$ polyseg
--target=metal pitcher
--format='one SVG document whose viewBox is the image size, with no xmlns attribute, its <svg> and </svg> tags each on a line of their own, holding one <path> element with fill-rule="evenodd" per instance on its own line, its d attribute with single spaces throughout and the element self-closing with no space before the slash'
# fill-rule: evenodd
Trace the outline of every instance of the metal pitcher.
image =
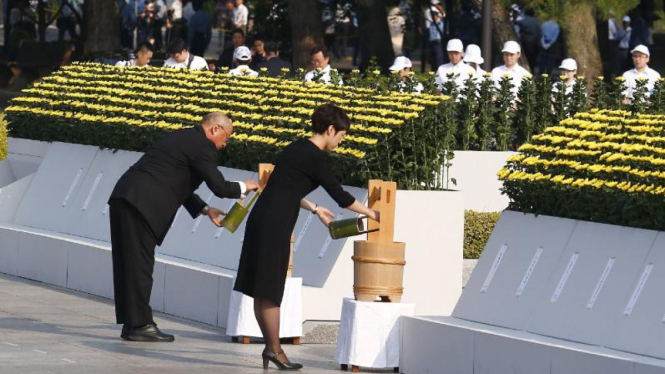
<svg viewBox="0 0 665 374">
<path fill-rule="evenodd" d="M 332 221 L 329 226 L 330 235 L 332 239 L 336 239 L 345 238 L 362 234 L 378 231 L 378 229 L 370 230 L 365 230 L 364 226 L 363 219 L 367 219 L 367 217 L 359 217 L 355 218 L 352 218 L 340 220 Z"/>
<path fill-rule="evenodd" d="M 247 205 L 243 206 L 241 201 L 236 202 L 231 209 L 227 214 L 222 221 L 222 226 L 228 230 L 229 232 L 234 233 L 242 223 L 247 215 L 253 204 L 261 193 L 261 190 L 258 190 L 252 197 Z"/>
</svg>

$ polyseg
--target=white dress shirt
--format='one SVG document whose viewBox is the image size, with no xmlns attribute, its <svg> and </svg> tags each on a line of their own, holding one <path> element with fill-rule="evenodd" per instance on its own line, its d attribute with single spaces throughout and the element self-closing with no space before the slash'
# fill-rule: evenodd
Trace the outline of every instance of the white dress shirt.
<svg viewBox="0 0 665 374">
<path fill-rule="evenodd" d="M 234 26 L 241 28 L 243 28 L 247 25 L 248 19 L 248 8 L 243 4 L 242 4 L 233 10 L 233 20 Z"/>
<path fill-rule="evenodd" d="M 449 63 L 442 65 L 437 69 L 435 81 L 437 87 L 442 90 L 444 84 L 449 80 L 448 75 L 452 73 L 456 75 L 452 78 L 460 91 L 465 87 L 465 81 L 476 74 L 475 69 L 468 65 L 461 60 L 456 66 L 451 63 Z"/>
<path fill-rule="evenodd" d="M 181 19 L 183 16 L 183 9 L 182 2 L 179 0 L 174 0 L 172 4 L 171 3 L 171 8 L 173 11 L 173 19 L 176 20 Z"/>
<path fill-rule="evenodd" d="M 636 87 L 636 83 L 637 79 L 642 78 L 646 78 L 648 81 L 646 86 L 648 91 L 646 95 L 650 95 L 653 91 L 655 82 L 661 77 L 659 73 L 652 69 L 647 66 L 642 72 L 639 72 L 634 68 L 628 71 L 623 74 L 623 78 L 625 78 L 624 84 L 626 87 L 624 94 L 627 98 L 632 99 L 633 97 L 633 92 Z"/>
<path fill-rule="evenodd" d="M 247 65 L 240 65 L 235 68 L 230 70 L 228 74 L 235 76 L 253 76 L 255 77 L 259 75 L 259 73 L 253 70 Z"/>
<path fill-rule="evenodd" d="M 135 61 L 134 59 L 129 59 L 131 60 L 119 61 L 114 65 L 117 67 L 131 67 L 136 66 Z"/>
<path fill-rule="evenodd" d="M 530 75 L 530 73 L 525 69 L 518 64 L 517 64 L 510 69 L 504 65 L 497 67 L 492 70 L 492 78 L 495 83 L 495 87 L 498 89 L 500 86 L 500 82 L 504 74 L 508 74 L 512 82 L 513 86 L 511 90 L 515 96 L 516 96 L 519 89 L 521 85 L 522 80 L 524 76 Z"/>
<path fill-rule="evenodd" d="M 320 73 L 315 70 L 314 70 L 307 72 L 304 78 L 305 82 L 308 82 L 313 81 L 314 77 L 318 74 L 322 74 L 321 78 L 317 82 L 324 83 L 328 83 L 328 84 L 332 83 L 332 79 L 330 74 L 332 69 L 330 65 L 327 65 L 326 67 L 322 69 Z M 343 85 L 341 78 L 339 85 Z"/>
<path fill-rule="evenodd" d="M 208 65 L 205 59 L 201 57 L 197 56 L 193 56 L 193 59 L 191 64 L 189 67 L 190 70 L 208 70 Z M 168 58 L 164 63 L 164 67 L 173 68 L 178 69 L 187 68 L 188 63 L 189 59 L 189 51 L 188 56 L 184 62 L 180 63 L 176 62 L 172 57 Z"/>
<path fill-rule="evenodd" d="M 413 90 L 412 93 L 419 94 L 423 92 L 424 90 L 424 86 L 421 84 L 423 83 L 418 82 L 414 88 L 413 86 Z M 399 84 L 399 92 L 402 93 L 403 93 L 406 88 L 406 83 L 402 81 L 400 81 Z"/>
<path fill-rule="evenodd" d="M 556 82 L 552 87 L 552 92 L 554 93 L 558 93 L 561 86 L 565 86 L 565 94 L 568 95 L 572 93 L 573 88 L 576 83 L 576 81 L 571 82 L 573 83 L 568 83 L 565 81 L 559 81 L 561 82 Z"/>
</svg>

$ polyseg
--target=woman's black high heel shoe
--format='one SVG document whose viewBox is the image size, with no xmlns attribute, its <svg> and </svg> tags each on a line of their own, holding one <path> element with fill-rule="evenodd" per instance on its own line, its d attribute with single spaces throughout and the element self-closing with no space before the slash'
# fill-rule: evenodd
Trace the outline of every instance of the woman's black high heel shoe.
<svg viewBox="0 0 665 374">
<path fill-rule="evenodd" d="M 272 352 L 266 348 L 262 353 L 263 361 L 263 365 L 264 369 L 268 369 L 269 361 L 276 365 L 279 370 L 298 370 L 304 367 L 303 365 L 298 363 L 290 363 L 292 362 L 285 363 L 279 360 L 278 357 L 281 354 L 283 354 L 283 351 L 276 352 Z"/>
</svg>

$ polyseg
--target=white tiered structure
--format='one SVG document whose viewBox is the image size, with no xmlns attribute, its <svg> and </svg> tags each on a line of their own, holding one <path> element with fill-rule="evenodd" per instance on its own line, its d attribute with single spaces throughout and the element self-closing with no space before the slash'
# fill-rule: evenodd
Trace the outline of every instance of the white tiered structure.
<svg viewBox="0 0 665 374">
<path fill-rule="evenodd" d="M 405 373 L 464 373 L 639 374 L 665 373 L 665 232 L 646 230 L 506 211 L 501 217 L 451 317 L 407 317 L 403 319 L 403 333 L 401 367 Z"/>
<path fill-rule="evenodd" d="M 9 138 L 9 159 L 0 162 L 0 272 L 36 280 L 108 298 L 113 298 L 113 289 L 107 199 L 117 180 L 142 154 L 135 152 L 104 150 L 97 147 L 62 143 L 47 143 Z M 234 235 L 214 226 L 204 217 L 193 219 L 181 209 L 163 245 L 157 249 L 151 304 L 154 310 L 226 328 L 231 291 L 242 244 L 244 225 Z M 449 315 L 461 292 L 463 212 L 464 206 L 459 193 L 398 191 L 396 240 L 408 242 L 404 283 L 404 302 L 416 303 L 420 315 Z M 296 238 L 293 276 L 303 279 L 303 321 L 339 321 L 344 297 L 353 297 L 353 240 L 330 240 L 327 229 L 310 214 L 300 214 L 294 234 Z M 329 208 L 339 217 L 348 217 L 350 213 L 339 208 L 321 188 L 307 198 Z M 227 211 L 233 201 L 216 199 L 203 184 L 197 193 L 212 205 Z M 227 180 L 241 180 L 257 176 L 252 172 L 221 168 Z M 368 194 L 365 189 L 346 187 L 361 202 Z M 422 219 L 423 215 L 434 219 Z"/>
</svg>

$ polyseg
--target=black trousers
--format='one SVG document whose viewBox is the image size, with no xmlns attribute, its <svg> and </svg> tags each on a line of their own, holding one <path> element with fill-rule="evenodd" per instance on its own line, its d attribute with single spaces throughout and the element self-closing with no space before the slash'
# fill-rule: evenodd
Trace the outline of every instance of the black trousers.
<svg viewBox="0 0 665 374">
<path fill-rule="evenodd" d="M 114 283 L 115 310 L 117 323 L 135 327 L 153 323 L 152 309 L 149 304 L 153 283 L 152 277 L 155 259 L 155 249 L 157 242 L 154 234 L 142 214 L 128 202 L 123 199 L 111 199 L 110 204 L 110 218 Z"/>
</svg>

